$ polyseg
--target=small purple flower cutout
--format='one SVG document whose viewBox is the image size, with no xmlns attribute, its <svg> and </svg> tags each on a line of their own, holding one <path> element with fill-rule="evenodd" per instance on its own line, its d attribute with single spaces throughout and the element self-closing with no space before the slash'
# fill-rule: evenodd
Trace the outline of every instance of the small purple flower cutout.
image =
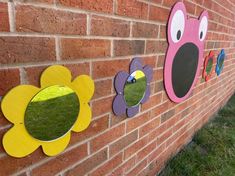
<svg viewBox="0 0 235 176">
<path fill-rule="evenodd" d="M 117 94 L 113 102 L 113 110 L 114 114 L 118 116 L 122 115 L 126 113 L 128 117 L 132 117 L 138 113 L 139 111 L 139 105 L 145 103 L 148 99 L 150 95 L 150 83 L 152 79 L 153 75 L 153 69 L 148 65 L 142 66 L 141 60 L 138 58 L 133 58 L 133 59 L 130 65 L 130 74 L 125 72 L 126 71 L 121 71 L 116 75 L 114 83 L 115 89 Z M 129 94 L 128 97 L 129 103 L 132 99 L 132 95 L 133 97 L 133 102 L 137 95 L 142 97 L 138 97 L 137 100 L 138 102 L 133 105 L 130 105 L 126 99 L 127 95 L 124 95 L 128 93 Z M 142 95 L 138 95 L 138 91 L 140 91 Z M 142 81 L 141 85 L 139 80 L 139 82 L 138 83 L 138 79 Z M 143 86 L 143 81 L 144 83 L 144 88 Z M 129 85 L 129 90 L 128 87 Z M 127 91 L 128 88 L 128 92 Z"/>
</svg>

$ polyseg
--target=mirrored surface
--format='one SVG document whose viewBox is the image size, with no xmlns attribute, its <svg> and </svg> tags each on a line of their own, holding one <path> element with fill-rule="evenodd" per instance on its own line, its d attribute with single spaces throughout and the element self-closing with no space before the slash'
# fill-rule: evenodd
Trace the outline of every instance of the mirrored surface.
<svg viewBox="0 0 235 176">
<path fill-rule="evenodd" d="M 145 75 L 142 71 L 138 70 L 137 70 L 130 75 L 126 81 L 124 89 L 124 97 L 128 107 L 130 107 L 138 105 L 141 101 L 144 96 L 146 88 L 147 82 L 146 76 Z"/>
<path fill-rule="evenodd" d="M 206 68 L 206 71 L 207 75 L 210 74 L 211 70 L 212 70 L 213 62 L 213 58 L 209 58 Z"/>
<path fill-rule="evenodd" d="M 221 68 L 223 66 L 224 60 L 225 55 L 222 55 L 219 63 L 219 68 Z"/>
<path fill-rule="evenodd" d="M 64 135 L 71 129 L 77 118 L 79 111 L 80 107 L 79 100 L 75 92 L 71 89 L 65 86 L 56 85 L 52 86 L 46 88 L 42 90 L 37 94 L 33 98 L 28 105 L 25 113 L 25 117 L 24 121 L 26 129 L 31 136 L 39 140 L 46 141 L 50 141 L 58 138 Z"/>
</svg>

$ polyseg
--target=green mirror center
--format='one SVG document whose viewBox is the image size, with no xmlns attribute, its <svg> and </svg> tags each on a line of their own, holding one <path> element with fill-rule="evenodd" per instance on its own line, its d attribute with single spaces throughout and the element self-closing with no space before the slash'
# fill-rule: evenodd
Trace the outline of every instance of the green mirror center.
<svg viewBox="0 0 235 176">
<path fill-rule="evenodd" d="M 32 100 L 29 103 L 26 109 L 25 113 L 25 117 L 24 121 L 26 129 L 31 136 L 39 140 L 44 141 L 50 141 L 58 138 L 66 134 L 72 127 L 77 119 L 79 113 L 80 107 L 79 100 L 75 92 L 71 89 L 65 86 L 55 85 L 56 86 L 51 86 L 44 89 L 34 96 Z"/>
<path fill-rule="evenodd" d="M 128 107 L 132 107 L 137 105 L 140 103 L 144 96 L 147 84 L 147 80 L 145 75 L 142 71 L 138 70 L 134 72 L 127 78 L 124 89 L 124 98 Z"/>
<path fill-rule="evenodd" d="M 210 74 L 211 70 L 212 70 L 213 62 L 213 58 L 209 58 L 206 68 L 206 73 L 209 74 Z"/>
</svg>

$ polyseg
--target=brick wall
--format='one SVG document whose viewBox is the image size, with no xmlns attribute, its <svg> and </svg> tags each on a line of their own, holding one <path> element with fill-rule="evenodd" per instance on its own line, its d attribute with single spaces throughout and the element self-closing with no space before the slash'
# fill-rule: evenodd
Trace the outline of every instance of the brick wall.
<svg viewBox="0 0 235 176">
<path fill-rule="evenodd" d="M 68 148 L 61 154 L 55 157 L 45 157 L 40 148 L 30 155 L 21 159 L 17 159 L 7 156 L 0 142 L 0 175 L 8 175 L 12 174 L 21 175 L 90 175 L 126 175 L 130 176 L 143 175 L 154 175 L 163 167 L 165 162 L 189 141 L 194 133 L 223 105 L 235 91 L 235 0 L 184 0 L 189 15 L 196 18 L 204 8 L 209 11 L 209 30 L 205 45 L 204 57 L 213 49 L 217 55 L 222 48 L 226 50 L 227 58 L 222 74 L 218 78 L 214 72 L 212 78 L 208 83 L 201 81 L 201 74 L 190 98 L 182 103 L 176 104 L 172 102 L 167 98 L 163 85 L 163 65 L 167 46 L 166 37 L 166 25 L 171 6 L 174 4 L 175 0 L 44 0 L 1 0 L 0 5 L 0 96 L 4 95 L 8 90 L 19 84 L 32 84 L 38 86 L 40 75 L 45 68 L 54 64 L 62 64 L 69 68 L 75 77 L 79 74 L 88 74 L 94 79 L 96 88 L 94 97 L 91 101 L 93 116 L 92 122 L 87 130 L 80 133 L 73 133 Z M 113 80 L 116 73 L 121 70 L 128 71 L 129 63 L 134 56 L 139 56 L 145 64 L 151 65 L 154 70 L 154 77 L 151 83 L 151 97 L 141 108 L 141 112 L 133 118 L 119 117 L 114 116 L 112 112 L 112 101 L 115 95 Z M 0 139 L 12 125 L 0 115 Z"/>
</svg>

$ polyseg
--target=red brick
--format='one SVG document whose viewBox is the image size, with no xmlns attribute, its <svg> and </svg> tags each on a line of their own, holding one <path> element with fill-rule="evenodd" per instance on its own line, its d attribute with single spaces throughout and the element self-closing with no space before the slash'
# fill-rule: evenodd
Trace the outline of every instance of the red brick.
<svg viewBox="0 0 235 176">
<path fill-rule="evenodd" d="M 159 145 L 165 141 L 168 139 L 166 138 L 169 138 L 172 134 L 173 133 L 171 128 L 170 130 L 169 128 L 169 130 L 165 132 L 159 137 L 158 136 L 157 144 Z"/>
<path fill-rule="evenodd" d="M 113 11 L 113 0 L 95 0 L 97 1 L 89 0 L 59 0 L 56 2 L 60 5 L 68 6 L 71 7 L 78 8 L 86 10 L 101 12 L 108 13 L 112 13 Z"/>
<path fill-rule="evenodd" d="M 156 66 L 157 58 L 157 56 L 150 56 L 146 57 L 142 57 L 141 60 L 143 61 L 143 65 L 148 65 L 152 67 L 153 68 L 157 67 Z M 153 79 L 152 81 L 154 81 Z"/>
<path fill-rule="evenodd" d="M 179 138 L 182 134 L 186 132 L 187 128 L 187 126 L 180 126 L 182 127 L 179 131 L 177 128 L 178 131 L 172 135 L 167 139 L 165 143 L 166 143 L 166 146 L 168 146 L 174 143 L 175 139 Z M 174 129 L 173 130 L 174 132 Z"/>
<path fill-rule="evenodd" d="M 42 165 L 32 170 L 32 175 L 39 176 L 44 175 L 51 176 L 55 175 L 61 171 L 65 168 L 84 158 L 88 155 L 87 146 L 87 142 L 86 144 L 82 144 L 82 145 L 75 148 L 54 158 L 53 160 L 50 160 Z"/>
<path fill-rule="evenodd" d="M 85 58 L 94 58 L 105 57 L 110 56 L 110 41 L 106 40 L 94 39 L 78 39 L 68 38 L 65 38 L 61 39 L 61 58 L 64 60 L 78 59 Z"/>
<path fill-rule="evenodd" d="M 168 110 L 168 102 L 166 102 L 162 104 L 153 109 L 151 113 L 151 117 L 155 117 L 159 115 Z"/>
<path fill-rule="evenodd" d="M 91 176 L 99 176 L 108 174 L 110 172 L 115 168 L 122 163 L 122 154 L 123 153 L 119 154 L 113 158 L 111 159 L 106 163 L 99 167 L 90 174 L 88 175 Z"/>
<path fill-rule="evenodd" d="M 17 6 L 16 9 L 16 30 L 20 32 L 36 32 L 40 33 L 61 34 L 82 35 L 86 35 L 86 15 L 82 14 L 56 10 L 44 8 L 40 8 L 31 6 Z"/>
<path fill-rule="evenodd" d="M 168 18 L 169 14 L 170 11 L 167 9 L 162 8 L 160 7 L 154 6 L 150 6 L 149 17 L 150 20 L 154 20 L 154 21 L 166 23 Z"/>
<path fill-rule="evenodd" d="M 213 5 L 213 1 L 204 1 L 203 6 L 204 6 L 209 9 L 211 9 Z"/>
<path fill-rule="evenodd" d="M 150 132 L 150 131 L 154 129 L 160 125 L 160 117 L 158 117 L 153 120 L 149 122 L 139 129 L 139 136 L 141 137 L 145 135 Z"/>
<path fill-rule="evenodd" d="M 109 98 L 105 98 L 100 100 L 95 101 L 92 103 L 92 107 L 93 117 L 95 117 L 109 112 L 110 110 L 111 112 L 113 97 L 107 97 Z"/>
<path fill-rule="evenodd" d="M 111 142 L 115 140 L 124 135 L 125 131 L 125 125 L 123 124 L 121 124 L 117 126 L 102 134 L 93 139 L 90 143 L 91 145 L 91 151 L 93 152 L 98 150 L 106 145 Z"/>
<path fill-rule="evenodd" d="M 172 7 L 176 2 L 175 0 L 163 0 L 163 5 L 168 7 Z"/>
<path fill-rule="evenodd" d="M 125 160 L 136 154 L 137 152 L 145 146 L 147 145 L 148 141 L 148 136 L 145 137 L 140 139 L 133 144 L 127 148 L 126 148 L 124 152 L 124 156 Z"/>
<path fill-rule="evenodd" d="M 156 140 L 158 137 L 160 135 L 167 130 L 167 126 L 166 123 L 164 124 L 159 126 L 153 130 L 148 134 L 149 140 L 150 141 Z"/>
<path fill-rule="evenodd" d="M 86 74 L 86 75 L 90 75 L 90 63 L 88 62 L 82 62 L 84 63 L 71 64 L 67 63 L 69 64 L 61 64 L 66 67 L 70 70 L 72 75 L 72 79 L 74 79 L 78 76 Z"/>
<path fill-rule="evenodd" d="M 10 123 L 4 116 L 1 110 L 0 112 L 0 121 L 1 127 L 3 127 L 9 125 L 10 125 Z M 1 152 L 1 144 L 0 146 L 0 154 Z"/>
<path fill-rule="evenodd" d="M 40 148 L 38 149 L 30 155 L 29 155 L 26 157 L 20 159 L 18 158 L 11 157 L 7 155 L 0 158 L 0 165 L 5 167 L 1 167 L 1 173 L 4 173 L 6 175 L 12 175 L 22 170 L 28 167 L 34 163 L 36 163 L 46 158 L 46 157 L 43 153 L 41 149 Z"/>
<path fill-rule="evenodd" d="M 166 39 L 167 35 L 166 37 L 167 30 L 166 32 L 166 26 L 164 25 L 160 25 L 160 39 Z"/>
<path fill-rule="evenodd" d="M 11 89 L 16 86 L 20 84 L 20 74 L 19 69 L 1 69 L 0 72 L 0 96 L 3 96 L 5 94 Z"/>
<path fill-rule="evenodd" d="M 166 122 L 166 128 L 172 128 L 179 120 L 180 122 L 181 117 L 182 119 L 181 114 L 176 114 L 178 115 L 174 115 L 171 119 Z M 174 129 L 173 131 L 175 131 Z"/>
<path fill-rule="evenodd" d="M 135 156 L 131 158 L 125 162 L 116 169 L 110 174 L 113 176 L 120 176 L 124 175 L 124 173 L 129 171 L 135 164 Z"/>
<path fill-rule="evenodd" d="M 137 175 L 145 166 L 146 168 L 147 162 L 146 158 L 145 160 L 144 160 L 141 162 L 133 169 L 126 175 L 128 176 L 132 176 Z"/>
<path fill-rule="evenodd" d="M 117 0 L 117 13 L 118 15 L 130 17 L 142 19 L 147 19 L 148 11 L 148 5 L 144 3 L 140 2 L 136 0 Z"/>
<path fill-rule="evenodd" d="M 136 130 L 131 133 L 125 136 L 114 143 L 110 145 L 109 149 L 110 155 L 111 156 L 115 155 L 116 154 L 132 143 L 137 140 L 138 136 L 138 131 Z"/>
<path fill-rule="evenodd" d="M 148 157 L 148 161 L 150 162 L 157 158 L 162 152 L 165 148 L 165 147 L 164 143 L 163 145 L 161 145 L 154 150 Z"/>
<path fill-rule="evenodd" d="M 32 62 L 36 62 L 51 61 L 55 60 L 55 40 L 51 38 L 43 37 L 44 38 L 38 37 L 0 37 L 0 46 L 1 44 L 0 53 L 0 63 L 3 64 L 19 63 Z"/>
<path fill-rule="evenodd" d="M 154 70 L 153 75 L 153 79 L 156 81 L 162 81 L 163 79 L 163 71 L 164 73 L 163 68 L 158 69 Z"/>
<path fill-rule="evenodd" d="M 105 115 L 95 120 L 92 121 L 87 129 L 81 132 L 76 132 L 72 133 L 72 138 L 71 136 L 70 144 L 74 144 L 80 142 L 81 142 L 95 136 L 96 135 L 102 132 L 108 128 L 109 124 L 109 115 Z"/>
<path fill-rule="evenodd" d="M 132 29 L 132 33 L 133 37 L 137 37 L 150 38 L 157 38 L 158 36 L 159 26 L 157 25 L 145 23 L 135 22 L 137 23 L 133 23 Z"/>
<path fill-rule="evenodd" d="M 31 2 L 35 3 L 40 3 L 53 4 L 54 2 L 54 0 L 38 0 L 35 2 L 35 0 L 15 0 L 15 1 L 27 3 L 33 3 Z"/>
<path fill-rule="evenodd" d="M 115 40 L 114 43 L 114 55 L 117 56 L 125 56 L 129 55 L 144 54 L 145 41 L 141 40 Z"/>
<path fill-rule="evenodd" d="M 157 83 L 156 81 L 154 92 L 157 93 L 161 92 L 164 88 L 163 83 L 163 81 L 158 81 Z"/>
<path fill-rule="evenodd" d="M 113 114 L 111 114 L 111 118 L 110 122 L 111 120 L 110 125 L 111 127 L 122 122 L 122 121 L 126 120 L 126 114 L 120 115 L 122 116 L 117 116 Z"/>
<path fill-rule="evenodd" d="M 184 3 L 187 10 L 187 13 L 189 13 L 193 15 L 195 14 L 196 6 L 196 5 L 188 1 L 185 1 Z"/>
<path fill-rule="evenodd" d="M 157 4 L 161 4 L 162 0 L 149 0 L 152 2 Z"/>
<path fill-rule="evenodd" d="M 29 175 L 25 172 L 18 175 L 19 176 L 27 176 Z"/>
<path fill-rule="evenodd" d="M 142 105 L 142 110 L 146 110 L 152 107 L 152 106 L 156 106 L 156 105 L 160 104 L 162 96 L 162 95 L 163 94 L 159 93 L 155 95 L 150 97 L 148 101 Z"/>
<path fill-rule="evenodd" d="M 93 62 L 92 64 L 93 70 L 92 76 L 93 74 L 94 79 L 108 77 L 114 77 L 118 72 L 122 70 L 124 71 L 128 71 L 129 67 L 130 60 L 126 60 L 126 59 L 124 60 L 119 60 L 105 61 L 101 61 Z"/>
<path fill-rule="evenodd" d="M 127 127 L 127 132 L 129 132 L 133 130 L 138 128 L 138 127 L 142 125 L 149 120 L 149 114 L 150 116 L 149 112 L 142 114 L 134 118 L 128 120 L 127 122 L 127 126 L 126 129 Z"/>
<path fill-rule="evenodd" d="M 8 4 L 6 3 L 2 3 L 1 1 L 0 6 L 0 20 L 1 18 L 0 23 L 0 31 L 4 31 L 6 32 L 10 31 L 9 21 L 8 12 Z"/>
<path fill-rule="evenodd" d="M 165 55 L 160 55 L 162 56 L 158 56 L 157 65 L 158 68 L 162 68 L 164 65 L 165 59 Z"/>
<path fill-rule="evenodd" d="M 100 151 L 94 155 L 89 157 L 89 158 L 77 165 L 68 171 L 63 175 L 68 176 L 75 176 L 73 175 L 79 176 L 83 176 L 94 168 L 98 165 L 103 163 L 103 162 L 107 160 L 107 149 L 103 149 L 105 150 Z"/>
<path fill-rule="evenodd" d="M 167 112 L 161 115 L 161 123 L 163 123 L 173 116 L 175 113 L 175 109 L 171 109 L 173 110 L 170 110 Z"/>
<path fill-rule="evenodd" d="M 147 157 L 152 151 L 153 153 L 153 151 L 156 147 L 156 142 L 155 141 L 151 143 L 145 147 L 140 151 L 137 153 L 137 162 L 141 161 L 142 159 Z"/>
<path fill-rule="evenodd" d="M 163 41 L 147 41 L 146 52 L 149 54 L 156 53 L 160 54 L 159 53 L 165 54 L 168 44 L 167 46 L 167 42 Z"/>
<path fill-rule="evenodd" d="M 9 129 L 10 128 L 4 128 L 6 129 L 1 129 L 0 132 L 0 138 L 2 139 L 4 135 Z M 0 144 L 0 154 L 4 154 L 3 153 L 5 154 L 5 152 L 2 142 Z M 0 114 L 0 121 L 5 120 L 6 120 L 3 116 L 1 111 Z M 10 124 L 10 122 L 7 123 Z"/>
<path fill-rule="evenodd" d="M 130 31 L 130 22 L 122 20 L 110 18 L 103 17 L 97 16 L 92 16 L 91 21 L 91 35 L 101 36 L 105 36 L 122 37 L 129 37 Z"/>
<path fill-rule="evenodd" d="M 99 98 L 101 97 L 110 95 L 112 92 L 112 88 L 113 84 L 111 83 L 113 83 L 111 79 L 109 79 L 105 80 L 95 81 L 95 92 L 93 98 L 94 99 Z"/>
</svg>

